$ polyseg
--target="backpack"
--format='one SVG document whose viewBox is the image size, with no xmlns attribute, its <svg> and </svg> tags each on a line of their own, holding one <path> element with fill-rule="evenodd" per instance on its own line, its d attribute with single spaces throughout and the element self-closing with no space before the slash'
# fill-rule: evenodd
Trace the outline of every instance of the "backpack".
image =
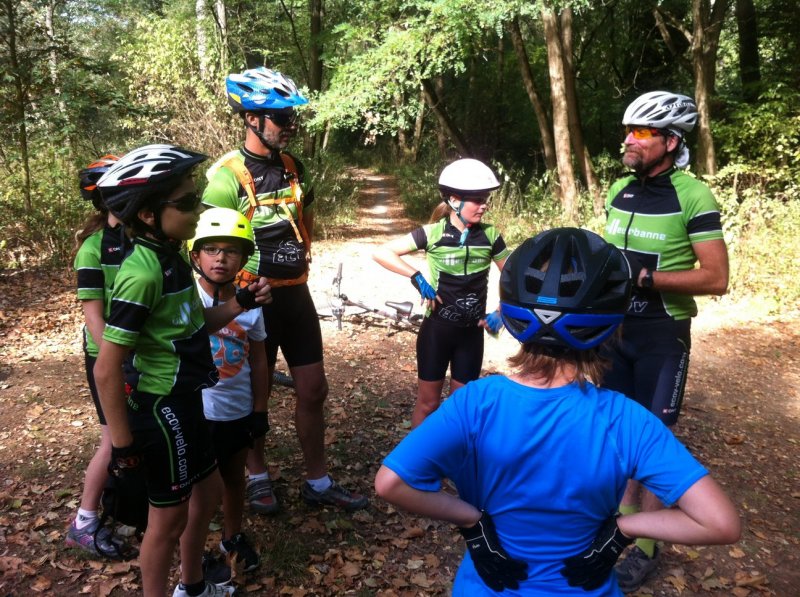
<svg viewBox="0 0 800 597">
<path fill-rule="evenodd" d="M 115 559 L 128 560 L 138 555 L 135 549 L 125 546 L 115 545 L 117 553 L 108 553 L 100 547 L 97 537 L 101 529 L 106 528 L 112 529 L 119 525 L 126 525 L 134 528 L 139 541 L 147 527 L 149 506 L 144 469 L 140 466 L 133 469 L 127 469 L 123 476 L 117 471 L 110 470 L 101 498 L 102 513 L 94 537 L 95 549 L 104 556 Z"/>
</svg>

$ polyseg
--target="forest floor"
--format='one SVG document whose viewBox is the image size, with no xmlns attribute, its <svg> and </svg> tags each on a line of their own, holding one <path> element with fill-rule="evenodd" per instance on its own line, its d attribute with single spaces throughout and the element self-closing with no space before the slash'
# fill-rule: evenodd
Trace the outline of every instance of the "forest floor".
<svg viewBox="0 0 800 597">
<path fill-rule="evenodd" d="M 236 581 L 242 593 L 256 595 L 339 595 L 422 596 L 448 594 L 464 545 L 452 526 L 401 513 L 375 497 L 371 483 L 383 456 L 408 432 L 415 391 L 414 333 L 389 327 L 385 321 L 346 314 L 341 331 L 330 317 L 321 319 L 329 386 L 326 442 L 331 469 L 338 482 L 370 495 L 371 508 L 351 515 L 306 507 L 299 499 L 302 463 L 293 424 L 294 399 L 291 390 L 277 386 L 271 400 L 271 429 L 267 442 L 268 460 L 283 509 L 271 519 L 246 513 L 245 528 L 263 556 L 260 569 Z M 720 481 L 739 508 L 743 522 L 742 540 L 734 546 L 702 547 L 666 546 L 657 575 L 637 594 L 660 597 L 714 595 L 795 597 L 800 594 L 800 426 L 800 314 L 764 317 L 753 304 L 704 300 L 694 327 L 692 362 L 683 414 L 675 432 Z M 99 439 L 96 416 L 85 382 L 79 339 L 81 312 L 74 295 L 72 273 L 28 270 L 0 272 L 0 596 L 20 597 L 34 594 L 120 596 L 141 591 L 137 562 L 95 561 L 63 545 L 67 527 L 79 504 L 84 470 Z M 416 294 L 407 280 L 383 270 L 369 258 L 373 247 L 412 229 L 415 224 L 404 218 L 389 178 L 360 171 L 361 205 L 357 225 L 323 231 L 315 245 L 310 285 L 320 313 L 327 311 L 327 295 L 339 263 L 344 263 L 342 291 L 370 302 L 414 300 Z M 507 372 L 505 358 L 515 350 L 515 341 L 503 333 L 498 340 L 487 339 L 485 372 Z M 219 544 L 219 521 L 213 524 L 208 545 Z M 496 288 L 497 273 L 493 271 L 491 287 Z"/>
</svg>

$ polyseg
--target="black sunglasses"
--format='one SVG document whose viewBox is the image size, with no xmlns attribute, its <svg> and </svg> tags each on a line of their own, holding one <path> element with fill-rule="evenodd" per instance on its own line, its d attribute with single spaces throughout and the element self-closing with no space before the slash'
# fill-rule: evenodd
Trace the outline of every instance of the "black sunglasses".
<svg viewBox="0 0 800 597">
<path fill-rule="evenodd" d="M 297 123 L 298 116 L 296 112 L 292 111 L 293 112 L 282 112 L 266 113 L 263 115 L 277 126 L 281 128 L 286 128 L 292 126 Z"/>
<path fill-rule="evenodd" d="M 182 212 L 192 212 L 197 209 L 201 202 L 201 197 L 195 192 L 189 192 L 176 199 L 166 200 L 161 204 L 173 207 Z"/>
</svg>

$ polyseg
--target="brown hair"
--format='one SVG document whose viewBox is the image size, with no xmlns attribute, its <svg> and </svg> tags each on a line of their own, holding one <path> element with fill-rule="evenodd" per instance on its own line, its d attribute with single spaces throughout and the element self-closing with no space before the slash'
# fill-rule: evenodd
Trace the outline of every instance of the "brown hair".
<svg viewBox="0 0 800 597">
<path fill-rule="evenodd" d="M 75 235 L 76 244 L 73 250 L 72 257 L 74 260 L 75 255 L 87 238 L 99 230 L 103 229 L 108 219 L 108 212 L 104 211 L 96 211 L 88 216 L 84 222 L 83 226 Z"/>
<path fill-rule="evenodd" d="M 442 196 L 442 200 L 433 210 L 429 219 L 429 223 L 434 223 L 440 220 L 445 217 L 449 217 L 449 213 L 453 210 L 452 209 L 447 202 L 448 197 L 443 193 Z"/>
<path fill-rule="evenodd" d="M 517 353 L 508 359 L 508 363 L 523 376 L 534 376 L 542 379 L 548 383 L 554 379 L 561 369 L 568 365 L 575 368 L 575 380 L 582 385 L 588 381 L 598 384 L 602 382 L 603 375 L 608 370 L 610 363 L 606 358 L 600 355 L 600 346 L 585 351 L 563 348 L 552 348 L 531 342 L 522 345 Z"/>
</svg>

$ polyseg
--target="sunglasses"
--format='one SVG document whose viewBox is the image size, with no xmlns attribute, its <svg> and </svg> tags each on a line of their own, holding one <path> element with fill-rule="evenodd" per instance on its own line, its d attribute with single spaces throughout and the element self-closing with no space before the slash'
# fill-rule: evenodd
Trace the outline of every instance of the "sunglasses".
<svg viewBox="0 0 800 597">
<path fill-rule="evenodd" d="M 625 136 L 632 134 L 634 138 L 638 140 L 649 139 L 655 137 L 665 137 L 669 135 L 668 132 L 658 128 L 641 126 L 625 126 Z"/>
<path fill-rule="evenodd" d="M 298 117 L 297 113 L 292 111 L 293 112 L 283 112 L 267 113 L 263 116 L 272 121 L 277 126 L 281 128 L 287 128 L 296 124 Z"/>
<path fill-rule="evenodd" d="M 197 209 L 201 202 L 201 197 L 195 192 L 190 192 L 176 199 L 168 200 L 165 201 L 161 204 L 173 207 L 182 212 L 192 212 Z"/>
<path fill-rule="evenodd" d="M 238 248 L 233 247 L 227 248 L 221 248 L 216 246 L 210 245 L 206 245 L 201 248 L 201 250 L 203 253 L 209 256 L 215 257 L 221 253 L 223 253 L 225 257 L 239 257 L 242 255 L 242 251 Z"/>
<path fill-rule="evenodd" d="M 477 195 L 475 196 L 462 196 L 459 198 L 463 201 L 469 202 L 481 205 L 489 203 L 490 199 L 489 195 Z"/>
</svg>

